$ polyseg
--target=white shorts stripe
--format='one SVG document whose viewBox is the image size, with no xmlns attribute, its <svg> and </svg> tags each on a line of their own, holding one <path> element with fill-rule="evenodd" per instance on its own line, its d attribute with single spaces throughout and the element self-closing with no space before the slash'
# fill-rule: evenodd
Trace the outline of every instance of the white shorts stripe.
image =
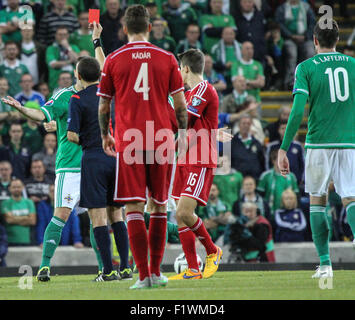
<svg viewBox="0 0 355 320">
<path fill-rule="evenodd" d="M 199 179 L 198 186 L 196 188 L 194 194 L 193 192 L 193 196 L 198 197 L 200 195 L 202 188 L 204 184 L 204 180 L 205 176 L 206 168 L 203 168 L 201 171 Z"/>
</svg>

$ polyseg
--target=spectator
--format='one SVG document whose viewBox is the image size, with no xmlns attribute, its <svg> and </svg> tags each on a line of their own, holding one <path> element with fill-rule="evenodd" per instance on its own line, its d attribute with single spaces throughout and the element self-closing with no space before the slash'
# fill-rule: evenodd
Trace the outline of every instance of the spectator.
<svg viewBox="0 0 355 320">
<path fill-rule="evenodd" d="M 274 220 L 274 215 L 276 210 L 281 208 L 281 198 L 283 191 L 290 188 L 298 194 L 299 190 L 297 183 L 297 179 L 295 175 L 291 172 L 285 178 L 280 174 L 277 163 L 277 152 L 275 149 L 270 155 L 271 160 L 273 165 L 273 168 L 262 173 L 259 179 L 257 190 L 264 198 L 268 203 L 270 208 L 271 216 L 270 222 Z"/>
<path fill-rule="evenodd" d="M 106 0 L 106 6 L 107 10 L 100 18 L 100 24 L 102 25 L 103 29 L 101 36 L 103 46 L 105 54 L 105 56 L 117 49 L 114 45 L 115 40 L 117 37 L 117 33 L 121 25 L 121 19 L 124 15 L 124 11 L 120 7 L 120 0 Z"/>
<path fill-rule="evenodd" d="M 48 100 L 50 97 L 50 92 L 48 84 L 46 82 L 43 82 L 39 83 L 37 87 L 38 87 L 38 91 L 45 97 L 45 100 Z"/>
<path fill-rule="evenodd" d="M 20 85 L 22 89 L 14 98 L 18 101 L 23 105 L 24 105 L 29 101 L 35 102 L 38 104 L 38 108 L 44 104 L 45 103 L 45 99 L 43 95 L 39 92 L 33 90 L 33 88 L 34 84 L 32 75 L 28 73 L 29 74 L 23 74 L 21 78 Z"/>
<path fill-rule="evenodd" d="M 29 148 L 22 143 L 23 131 L 21 124 L 16 122 L 11 124 L 9 130 L 10 141 L 8 146 L 1 152 L 3 157 L 2 160 L 8 160 L 11 164 L 13 168 L 13 172 L 14 176 L 22 180 L 28 177 L 29 173 L 29 169 L 31 156 L 29 152 Z"/>
<path fill-rule="evenodd" d="M 286 2 L 278 7 L 275 13 L 275 20 L 280 26 L 282 35 L 285 39 L 284 45 L 285 53 L 285 71 L 284 84 L 285 90 L 292 90 L 295 70 L 297 63 L 314 56 L 313 31 L 315 24 L 315 17 L 312 9 L 308 3 L 300 0 L 287 0 Z"/>
<path fill-rule="evenodd" d="M 145 5 L 149 13 L 151 23 L 154 20 L 152 19 L 160 18 L 162 13 L 162 1 L 158 0 L 157 1 L 153 0 L 147 0 Z M 158 6 L 159 3 L 159 8 Z"/>
<path fill-rule="evenodd" d="M 54 208 L 54 196 L 55 188 L 53 184 L 49 186 L 49 197 L 47 200 L 43 200 L 38 203 L 37 210 L 37 216 L 36 235 L 37 243 L 41 248 L 43 245 L 43 241 L 45 230 L 48 224 L 51 220 L 53 216 Z M 79 218 L 77 215 L 75 210 L 73 210 L 68 219 L 62 231 L 61 240 L 60 245 L 74 245 L 75 248 L 83 248 L 82 238 L 80 232 L 80 227 Z"/>
<path fill-rule="evenodd" d="M 213 60 L 211 56 L 207 54 L 205 54 L 205 60 L 204 77 L 209 83 L 213 85 L 213 86 L 216 90 L 219 96 L 219 97 L 221 101 L 222 96 L 222 92 L 227 88 L 226 80 L 222 74 L 217 72 L 213 67 Z"/>
<path fill-rule="evenodd" d="M 168 0 L 165 4 L 162 15 L 164 19 L 168 22 L 169 30 L 170 28 L 171 35 L 177 43 L 185 37 L 186 30 L 189 24 L 193 23 L 197 23 L 197 16 L 194 10 L 188 2 L 182 2 L 182 0 Z"/>
<path fill-rule="evenodd" d="M 282 197 L 281 201 L 282 205 L 282 209 L 276 210 L 275 215 L 275 242 L 301 242 L 305 241 L 305 232 L 307 225 L 306 219 L 302 210 L 298 208 L 297 197 L 295 193 L 292 190 L 288 189 L 282 193 Z"/>
<path fill-rule="evenodd" d="M 11 181 L 12 169 L 11 163 L 7 161 L 0 161 L 0 208 L 1 206 L 1 202 L 10 198 L 10 196 L 9 185 Z M 0 225 L 2 220 L 0 216 Z"/>
<path fill-rule="evenodd" d="M 40 22 L 37 35 L 40 42 L 47 46 L 51 46 L 55 40 L 56 34 L 59 28 L 64 28 L 71 34 L 80 27 L 77 17 L 66 9 L 66 0 L 51 0 L 54 6 L 51 11 L 47 12 L 42 18 Z"/>
<path fill-rule="evenodd" d="M 116 39 L 115 40 L 113 43 L 113 47 L 115 48 L 119 48 L 124 45 L 127 44 L 128 40 L 127 36 L 124 32 L 123 29 L 123 25 L 121 24 L 118 30 Z"/>
<path fill-rule="evenodd" d="M 245 202 L 242 206 L 242 215 L 238 217 L 236 222 L 230 225 L 231 232 L 230 236 L 231 252 L 230 262 L 235 262 L 238 254 L 240 254 L 243 261 L 248 262 L 275 262 L 272 228 L 268 220 L 258 213 L 258 209 L 256 204 L 251 202 Z"/>
<path fill-rule="evenodd" d="M 32 161 L 40 160 L 44 162 L 43 163 L 46 169 L 45 173 L 51 181 L 54 181 L 55 177 L 55 166 L 57 147 L 57 139 L 55 134 L 53 133 L 47 133 L 44 138 L 43 149 L 39 152 L 34 154 L 32 158 Z"/>
<path fill-rule="evenodd" d="M 165 28 L 167 27 L 166 22 L 163 18 L 157 18 L 153 20 L 152 25 L 152 30 L 150 36 L 150 42 L 155 45 L 163 49 L 174 53 L 175 52 L 176 44 L 175 40 L 169 36 L 165 35 Z"/>
<path fill-rule="evenodd" d="M 5 59 L 2 65 L 0 65 L 0 77 L 6 77 L 8 81 L 9 87 L 9 95 L 14 96 L 21 91 L 20 82 L 22 75 L 29 72 L 26 66 L 22 64 L 18 58 L 19 52 L 18 45 L 14 42 L 10 41 L 5 44 Z"/>
<path fill-rule="evenodd" d="M 258 108 L 259 104 L 255 102 L 254 97 L 250 97 L 253 99 L 249 99 L 244 102 L 241 109 L 240 113 L 245 112 L 250 115 L 250 116 L 252 120 L 251 133 L 255 138 L 261 145 L 264 145 L 265 139 L 265 135 L 263 129 L 262 124 L 259 118 L 258 112 Z M 235 124 L 232 131 L 234 135 L 235 134 L 239 132 L 239 126 Z"/>
<path fill-rule="evenodd" d="M 25 180 L 25 186 L 27 193 L 28 197 L 37 205 L 40 201 L 49 199 L 49 186 L 53 183 L 45 174 L 46 170 L 42 160 L 33 160 L 31 164 L 31 176 Z"/>
<path fill-rule="evenodd" d="M 287 123 L 291 110 L 291 108 L 287 106 L 284 106 L 279 109 L 279 116 L 277 121 L 269 124 L 265 127 L 265 133 L 267 137 L 269 142 L 278 141 L 282 141 L 279 133 L 279 129 L 280 123 L 284 123 L 285 122 Z"/>
<path fill-rule="evenodd" d="M 230 15 L 223 14 L 223 0 L 210 0 L 210 6 L 211 10 L 209 14 L 202 15 L 200 19 L 200 25 L 202 30 L 203 36 L 203 46 L 206 52 L 211 53 L 212 47 L 218 43 L 222 35 L 223 29 L 226 27 L 230 27 L 236 32 L 237 29 L 235 23 L 234 18 Z"/>
<path fill-rule="evenodd" d="M 52 45 L 47 48 L 46 53 L 46 62 L 48 66 L 49 72 L 49 87 L 51 91 L 57 86 L 59 75 L 64 71 L 71 72 L 69 73 L 73 76 L 74 67 L 78 57 L 80 51 L 78 47 L 74 45 L 70 45 L 68 41 L 69 37 L 68 30 L 64 27 L 59 27 L 55 34 L 55 41 Z M 55 0 L 58 1 L 63 1 L 61 0 Z"/>
<path fill-rule="evenodd" d="M 72 73 L 67 71 L 64 71 L 59 74 L 59 75 L 57 83 L 57 87 L 53 90 L 53 94 L 55 94 L 59 91 L 64 88 L 70 87 L 73 83 L 73 80 Z"/>
<path fill-rule="evenodd" d="M 21 46 L 21 63 L 25 65 L 31 74 L 33 79 L 34 85 L 47 78 L 48 70 L 45 61 L 45 55 L 46 47 L 42 44 L 36 40 L 34 40 L 34 29 L 32 28 L 29 29 L 25 28 L 21 30 L 22 39 Z"/>
<path fill-rule="evenodd" d="M 19 179 L 15 179 L 10 182 L 10 186 L 9 188 L 11 195 L 10 199 L 6 200 L 1 203 L 1 211 L 5 218 L 5 226 L 8 237 L 9 246 L 14 245 L 18 246 L 23 245 L 31 245 L 31 230 L 30 226 L 34 226 L 36 223 L 36 212 L 34 204 L 32 200 L 23 198 L 22 194 L 24 186 L 22 181 Z"/>
<path fill-rule="evenodd" d="M 235 36 L 236 35 L 235 30 L 231 27 L 224 27 L 222 33 L 222 39 L 217 42 L 211 49 L 211 54 L 216 64 L 215 66 L 217 70 L 223 71 L 224 76 L 227 82 L 227 88 L 231 87 L 231 71 L 232 65 L 236 63 L 237 61 L 241 59 L 241 55 L 240 44 L 236 41 Z"/>
<path fill-rule="evenodd" d="M 219 190 L 217 184 L 213 183 L 210 190 L 209 199 L 205 207 L 200 207 L 198 214 L 203 221 L 205 225 L 207 230 L 211 236 L 213 242 L 216 242 L 224 233 L 225 226 L 228 222 L 228 218 L 231 214 L 226 205 L 219 197 Z"/>
<path fill-rule="evenodd" d="M 21 34 L 19 26 L 19 18 L 26 14 L 27 19 L 27 24 L 33 23 L 33 18 L 32 14 L 24 11 L 20 13 L 20 0 L 7 0 L 7 8 L 0 11 L 0 35 L 2 35 L 2 41 L 5 43 L 9 41 L 13 41 L 18 43 L 21 42 Z"/>
<path fill-rule="evenodd" d="M 45 131 L 44 127 L 37 122 L 29 118 L 28 118 L 26 122 L 22 125 L 23 133 L 22 142 L 29 150 L 31 154 L 32 155 L 38 152 L 42 149 L 43 145 L 43 137 L 45 133 Z M 28 103 L 25 105 L 27 108 Z"/>
<path fill-rule="evenodd" d="M 5 257 L 7 253 L 8 249 L 8 246 L 7 235 L 5 227 L 0 223 L 0 267 L 6 267 L 6 262 Z"/>
<path fill-rule="evenodd" d="M 289 161 L 290 167 L 290 171 L 293 172 L 297 179 L 298 185 L 303 181 L 304 169 L 304 162 L 305 156 L 302 144 L 299 142 L 294 140 L 291 143 L 289 150 L 287 154 Z M 274 151 L 278 151 L 279 150 L 286 130 L 287 122 L 281 122 L 279 126 L 279 134 L 281 139 L 272 142 L 267 145 L 265 156 L 266 163 L 265 164 L 266 170 L 269 170 L 272 166 L 272 162 L 270 158 L 270 154 Z"/>
<path fill-rule="evenodd" d="M 344 54 L 352 57 L 355 58 L 355 47 L 351 45 L 348 45 L 344 47 L 344 51 L 343 52 Z"/>
<path fill-rule="evenodd" d="M 242 75 L 245 77 L 247 84 L 247 91 L 249 95 L 254 96 L 257 102 L 261 102 L 260 93 L 260 89 L 264 87 L 265 83 L 265 80 L 263 67 L 260 62 L 253 59 L 254 55 L 254 47 L 252 43 L 247 41 L 242 44 L 242 51 L 241 49 L 242 58 L 239 60 L 233 63 L 232 69 L 231 73 L 233 77 L 237 75 Z"/>
<path fill-rule="evenodd" d="M 9 88 L 8 81 L 6 78 L 2 77 L 2 79 L 0 76 L 0 135 L 2 138 L 2 143 L 6 145 L 9 143 L 9 135 L 8 135 L 10 124 L 12 121 L 19 120 L 21 117 L 19 113 L 13 109 L 8 105 L 2 102 L 1 98 L 3 98 L 7 97 Z"/>
<path fill-rule="evenodd" d="M 90 56 L 95 57 L 95 53 L 93 44 L 92 39 L 92 32 L 89 28 L 88 16 L 89 16 L 88 12 L 84 11 L 79 14 L 79 19 L 80 28 L 71 33 L 69 39 L 69 43 L 78 47 L 80 51 L 85 50 L 89 52 Z"/>
<path fill-rule="evenodd" d="M 231 152 L 232 158 L 231 162 L 234 169 L 242 173 L 243 176 L 250 175 L 256 179 L 257 179 L 264 170 L 264 165 L 265 163 L 262 145 L 255 138 L 251 133 L 252 119 L 250 115 L 245 114 L 240 117 L 239 124 L 239 133 L 234 136 L 231 142 Z"/>
<path fill-rule="evenodd" d="M 231 113 L 238 113 L 242 114 L 242 107 L 244 103 L 248 100 L 256 101 L 254 100 L 256 99 L 248 95 L 246 81 L 245 77 L 241 75 L 233 77 L 232 81 L 233 87 L 233 91 L 229 94 L 224 97 L 222 101 L 221 108 L 220 112 Z"/>
<path fill-rule="evenodd" d="M 242 213 L 242 207 L 243 203 L 250 202 L 256 204 L 260 214 L 268 219 L 270 218 L 270 210 L 268 205 L 264 199 L 256 192 L 256 180 L 251 176 L 244 176 L 242 183 L 242 188 L 239 200 L 234 202 L 232 210 L 234 216 L 239 217 Z"/>
<path fill-rule="evenodd" d="M 186 35 L 185 39 L 181 40 L 180 41 L 177 46 L 175 51 L 176 55 L 184 52 L 188 50 L 189 49 L 200 49 L 201 51 L 202 47 L 200 41 L 198 40 L 200 36 L 200 29 L 198 25 L 193 23 L 189 24 L 186 30 Z"/>
<path fill-rule="evenodd" d="M 240 10 L 237 11 L 234 17 L 238 31 L 237 34 L 237 40 L 241 43 L 248 41 L 252 43 L 254 47 L 255 51 L 254 58 L 260 62 L 263 63 L 265 59 L 266 51 L 265 35 L 266 31 L 266 20 L 263 13 L 256 8 L 254 0 L 240 0 Z"/>
<path fill-rule="evenodd" d="M 243 178 L 242 174 L 231 167 L 230 158 L 226 155 L 222 156 L 224 157 L 220 157 L 222 163 L 222 167 L 217 168 L 213 181 L 218 188 L 219 192 L 219 196 L 221 200 L 227 207 L 227 211 L 232 211 L 233 203 L 239 199 Z"/>
</svg>

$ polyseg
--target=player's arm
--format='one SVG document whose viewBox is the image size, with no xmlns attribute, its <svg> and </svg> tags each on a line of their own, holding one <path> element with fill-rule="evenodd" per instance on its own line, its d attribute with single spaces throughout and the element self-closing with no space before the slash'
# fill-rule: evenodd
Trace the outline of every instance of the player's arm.
<svg viewBox="0 0 355 320">
<path fill-rule="evenodd" d="M 180 129 L 187 129 L 187 118 L 188 120 L 187 113 L 185 97 L 183 91 L 181 91 L 171 96 L 173 97 L 174 102 L 174 106 L 175 114 L 179 130 Z"/>
<path fill-rule="evenodd" d="M 9 105 L 18 111 L 23 115 L 26 117 L 36 121 L 41 121 L 45 120 L 45 116 L 42 110 L 38 109 L 27 108 L 21 105 L 21 103 L 17 101 L 17 100 L 10 96 L 7 96 L 7 98 L 2 98 L 3 102 Z"/>
<path fill-rule="evenodd" d="M 286 155 L 291 143 L 299 128 L 303 118 L 304 113 L 304 109 L 307 102 L 308 96 L 302 93 L 296 93 L 294 99 L 292 108 L 289 119 L 287 125 L 285 135 L 278 154 L 278 164 L 280 172 L 285 177 L 290 171 L 289 167 L 289 163 Z"/>
<path fill-rule="evenodd" d="M 77 144 L 79 144 L 79 134 L 81 123 L 81 112 L 80 101 L 80 96 L 76 95 L 73 95 L 70 100 L 69 104 L 68 115 L 67 140 L 71 142 Z"/>
<path fill-rule="evenodd" d="M 111 99 L 106 97 L 100 96 L 99 107 L 98 115 L 99 121 L 100 130 L 103 144 L 103 148 L 106 154 L 110 156 L 116 157 L 116 153 L 114 149 L 115 143 L 115 142 L 113 138 L 109 133 L 109 129 L 111 110 Z"/>
<path fill-rule="evenodd" d="M 103 70 L 105 59 L 105 55 L 101 45 L 100 36 L 102 32 L 103 29 L 102 26 L 94 21 L 93 24 L 93 28 L 92 39 L 94 43 L 95 51 L 95 59 L 99 62 L 100 66 L 100 69 Z"/>
</svg>

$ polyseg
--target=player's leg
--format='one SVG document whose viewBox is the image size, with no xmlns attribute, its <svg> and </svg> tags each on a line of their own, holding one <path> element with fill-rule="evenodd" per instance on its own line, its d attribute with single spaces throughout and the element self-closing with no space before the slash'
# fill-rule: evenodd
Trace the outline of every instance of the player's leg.
<svg viewBox="0 0 355 320">
<path fill-rule="evenodd" d="M 123 218 L 122 209 L 121 207 L 108 206 L 107 209 L 107 215 L 113 231 L 116 245 L 120 258 L 120 275 L 122 280 L 132 280 L 133 276 L 132 270 L 130 269 L 128 261 L 129 259 L 129 245 L 128 234 L 126 224 Z"/>
<path fill-rule="evenodd" d="M 99 251 L 103 264 L 103 273 L 98 277 L 96 281 L 106 281 L 119 280 L 119 278 L 116 271 L 113 270 L 112 258 L 111 249 L 111 242 L 107 225 L 107 215 L 106 208 L 93 208 L 88 210 L 90 218 L 92 222 L 94 235 Z"/>
<path fill-rule="evenodd" d="M 320 266 L 313 276 L 315 278 L 327 276 L 332 276 L 330 255 L 329 252 L 329 235 L 330 231 L 326 214 L 327 193 L 332 174 L 332 169 L 333 165 L 331 159 L 333 159 L 332 151 L 323 149 L 308 149 L 307 151 L 305 163 L 305 189 L 310 195 L 310 223 L 313 241 L 315 245 L 320 262 Z"/>
<path fill-rule="evenodd" d="M 352 231 L 354 240 L 353 239 L 354 246 L 355 244 L 355 196 L 353 197 L 347 197 L 342 199 L 342 202 L 344 207 L 346 211 L 347 217 L 347 221 Z"/>
<path fill-rule="evenodd" d="M 90 219 L 90 242 L 93 249 L 95 253 L 98 264 L 98 275 L 99 277 L 102 272 L 103 268 L 103 264 L 99 250 L 96 242 L 93 230 L 92 222 Z M 96 281 L 97 277 L 96 277 L 94 281 Z"/>
<path fill-rule="evenodd" d="M 50 280 L 50 262 L 61 240 L 61 234 L 66 222 L 68 219 L 72 210 L 71 208 L 55 208 L 54 214 L 50 222 L 47 226 L 44 234 L 42 254 L 42 258 L 41 262 L 37 276 L 37 280 L 40 281 L 45 282 Z"/>
<path fill-rule="evenodd" d="M 80 173 L 63 172 L 56 175 L 55 186 L 55 208 L 53 217 L 47 227 L 45 231 L 43 243 L 42 259 L 41 262 L 37 277 L 38 281 L 50 281 L 50 261 L 53 256 L 56 249 L 60 243 L 62 231 L 71 212 L 80 199 Z"/>
<path fill-rule="evenodd" d="M 336 166 L 334 176 L 334 184 L 336 192 L 340 195 L 344 207 L 346 211 L 348 224 L 349 224 L 355 239 L 355 149 L 344 149 L 342 150 L 338 150 L 336 151 L 339 164 Z"/>
<path fill-rule="evenodd" d="M 137 282 L 130 289 L 136 289 L 147 288 L 152 286 L 151 281 L 151 277 L 148 262 L 148 237 L 145 223 L 143 215 L 144 213 L 144 207 L 145 203 L 141 201 L 134 202 L 126 203 L 126 214 L 128 234 L 131 251 L 139 273 L 139 278 Z"/>
<path fill-rule="evenodd" d="M 313 242 L 314 242 L 320 262 L 320 265 L 316 272 L 313 276 L 313 278 L 326 277 L 332 277 L 332 272 L 330 256 L 329 247 L 329 235 L 330 231 L 325 209 L 326 209 L 326 204 L 327 202 L 326 195 L 318 197 L 319 196 L 310 196 L 310 222 Z"/>
</svg>

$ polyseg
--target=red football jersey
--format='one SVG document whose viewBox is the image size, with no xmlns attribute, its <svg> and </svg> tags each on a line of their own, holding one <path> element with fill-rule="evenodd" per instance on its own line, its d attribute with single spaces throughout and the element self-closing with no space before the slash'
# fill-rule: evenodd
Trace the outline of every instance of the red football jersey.
<svg viewBox="0 0 355 320">
<path fill-rule="evenodd" d="M 217 166 L 217 142 L 218 116 L 219 100 L 218 95 L 214 87 L 206 80 L 201 82 L 193 88 L 185 93 L 186 103 L 187 101 L 188 123 L 188 130 L 189 146 L 186 155 L 186 164 L 190 165 L 213 168 Z M 178 164 L 183 165 L 185 160 L 179 159 Z"/>
<path fill-rule="evenodd" d="M 130 43 L 113 52 L 106 58 L 97 95 L 109 98 L 115 98 L 115 133 L 116 151 L 123 152 L 125 147 L 135 140 L 140 136 L 142 141 L 137 144 L 136 150 L 155 150 L 161 142 L 155 142 L 155 135 L 159 129 L 172 129 L 169 113 L 171 107 L 167 104 L 168 94 L 173 95 L 185 89 L 177 62 L 173 54 L 153 45 L 148 42 L 140 41 Z"/>
</svg>

